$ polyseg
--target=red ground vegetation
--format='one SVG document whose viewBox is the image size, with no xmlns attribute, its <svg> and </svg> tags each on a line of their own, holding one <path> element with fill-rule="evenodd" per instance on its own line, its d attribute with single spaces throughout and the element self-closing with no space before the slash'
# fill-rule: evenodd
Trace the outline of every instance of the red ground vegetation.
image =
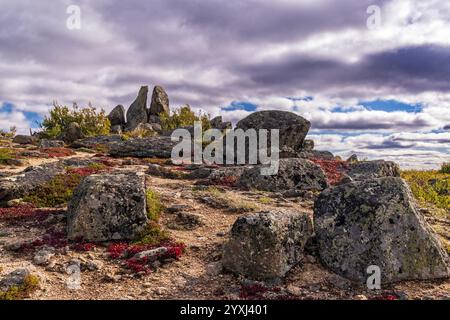
<svg viewBox="0 0 450 320">
<path fill-rule="evenodd" d="M 71 156 L 76 154 L 73 150 L 66 148 L 61 148 L 63 147 L 59 148 L 48 148 L 40 149 L 40 153 L 41 152 L 48 155 L 47 156 L 52 158 L 57 157 L 64 157 Z"/>
<path fill-rule="evenodd" d="M 32 204 L 24 204 L 18 206 L 6 208 L 0 208 L 0 220 L 8 222 L 13 223 L 34 222 L 38 224 L 42 223 L 46 219 L 47 219 L 50 214 L 55 213 L 60 211 L 56 210 L 41 209 L 36 207 Z"/>
<path fill-rule="evenodd" d="M 131 244 L 122 242 L 116 243 L 111 244 L 108 248 L 108 252 L 111 259 L 121 259 L 125 260 L 126 267 L 136 273 L 145 272 L 147 273 L 152 271 L 152 267 L 148 263 L 147 259 L 137 259 L 133 258 L 135 254 L 145 251 L 157 248 L 164 247 L 168 249 L 166 253 L 158 257 L 157 260 L 164 263 L 164 260 L 173 259 L 177 260 L 183 253 L 185 249 L 185 245 L 182 243 L 178 243 L 170 241 L 166 241 L 156 245 Z"/>
<path fill-rule="evenodd" d="M 348 170 L 348 165 L 345 161 L 333 159 L 334 160 L 312 159 L 310 160 L 322 168 L 326 175 L 329 183 L 331 185 L 335 185 L 340 182 L 343 176 Z"/>
</svg>

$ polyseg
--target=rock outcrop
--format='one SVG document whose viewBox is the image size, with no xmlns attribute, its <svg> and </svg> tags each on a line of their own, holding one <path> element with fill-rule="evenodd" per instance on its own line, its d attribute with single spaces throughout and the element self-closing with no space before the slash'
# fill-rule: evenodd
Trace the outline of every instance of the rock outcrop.
<svg viewBox="0 0 450 320">
<path fill-rule="evenodd" d="M 138 96 L 134 102 L 132 103 L 127 112 L 126 116 L 127 120 L 126 129 L 129 131 L 135 130 L 137 126 L 142 123 L 147 123 L 148 121 L 147 102 L 148 86 L 142 86 L 139 91 Z"/>
<path fill-rule="evenodd" d="M 164 136 L 154 136 L 156 137 L 139 138 L 122 141 L 115 143 L 110 145 L 110 155 L 117 157 L 135 157 L 144 158 L 149 157 L 170 158 L 173 147 L 178 143 L 172 142 L 170 137 Z"/>
<path fill-rule="evenodd" d="M 122 106 L 124 105 L 118 105 L 112 110 L 108 116 L 108 118 L 111 124 L 111 127 L 116 126 L 124 126 L 126 122 L 125 117 L 125 108 Z"/>
<path fill-rule="evenodd" d="M 149 116 L 158 116 L 159 114 L 164 113 L 168 115 L 170 114 L 169 101 L 169 100 L 168 96 L 163 87 L 159 86 L 155 86 L 153 91 L 150 109 L 149 110 Z"/>
<path fill-rule="evenodd" d="M 343 276 L 356 281 L 365 282 L 369 275 L 366 272 L 368 267 L 373 265 L 379 267 L 381 271 L 381 283 L 389 283 L 403 280 L 444 278 L 450 275 L 448 256 L 424 219 L 416 208 L 413 197 L 407 184 L 401 178 L 391 177 L 386 177 L 348 183 L 325 190 L 316 201 L 314 211 L 314 221 L 320 257 L 323 263 L 333 271 Z"/>
<path fill-rule="evenodd" d="M 246 189 L 254 189 L 274 192 L 290 190 L 324 190 L 328 185 L 327 178 L 323 170 L 318 166 L 312 162 L 306 159 L 296 158 L 292 158 L 288 159 L 280 159 L 278 173 L 274 175 L 261 175 L 261 165 L 255 166 L 244 171 L 237 182 L 237 186 Z"/>
<path fill-rule="evenodd" d="M 147 222 L 145 182 L 145 177 L 143 174 L 131 173 L 118 173 L 113 173 L 93 175 L 86 177 L 74 192 L 73 197 L 68 205 L 68 214 L 67 223 L 68 239 L 73 240 L 82 239 L 86 241 L 105 241 L 127 239 L 135 239 L 144 229 Z"/>
<path fill-rule="evenodd" d="M 312 222 L 308 215 L 296 212 L 284 210 L 269 212 L 262 212 L 241 217 L 235 222 L 232 228 L 230 241 L 225 245 L 222 262 L 225 269 L 248 278 L 256 280 L 276 280 L 283 277 L 292 267 L 299 263 L 302 256 L 304 247 L 312 233 Z"/>
<path fill-rule="evenodd" d="M 369 179 L 376 178 L 392 176 L 395 177 L 400 177 L 400 170 L 399 166 L 395 163 L 391 161 L 376 160 L 374 161 L 366 161 L 356 162 L 350 163 L 348 175 L 354 180 L 358 181 L 359 180 Z"/>
<path fill-rule="evenodd" d="M 60 148 L 65 146 L 65 142 L 61 140 L 56 140 L 42 139 L 40 142 L 39 147 L 42 148 Z"/>
</svg>

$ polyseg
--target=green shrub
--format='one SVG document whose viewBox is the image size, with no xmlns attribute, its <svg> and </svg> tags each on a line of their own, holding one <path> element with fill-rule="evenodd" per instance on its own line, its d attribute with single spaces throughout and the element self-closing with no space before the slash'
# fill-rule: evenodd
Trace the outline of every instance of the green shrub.
<svg viewBox="0 0 450 320">
<path fill-rule="evenodd" d="M 46 116 L 40 126 L 43 128 L 43 135 L 49 138 L 54 138 L 62 134 L 66 129 L 70 123 L 75 122 L 79 125 L 83 133 L 87 136 L 105 135 L 110 132 L 110 122 L 106 115 L 104 110 L 97 112 L 95 108 L 90 105 L 85 108 L 79 108 L 75 103 L 72 109 L 66 106 L 59 105 L 55 102 L 52 109 L 47 117 Z"/>
<path fill-rule="evenodd" d="M 146 194 L 147 210 L 147 214 L 148 218 L 152 221 L 158 222 L 160 217 L 161 212 L 163 211 L 164 207 L 161 202 L 159 194 L 152 190 L 148 190 Z"/>
<path fill-rule="evenodd" d="M 162 229 L 160 225 L 157 222 L 153 221 L 149 221 L 145 228 L 145 229 L 141 234 L 138 241 L 134 242 L 137 244 L 148 245 L 159 244 L 165 241 L 167 241 L 171 239 L 171 238 L 168 232 Z"/>
<path fill-rule="evenodd" d="M 446 174 L 450 174 L 450 162 L 445 162 L 447 163 L 443 163 L 441 167 L 440 172 Z"/>
<path fill-rule="evenodd" d="M 426 203 L 435 205 L 436 207 L 445 209 L 449 212 L 450 208 L 450 175 L 446 173 L 442 173 L 437 171 L 424 171 L 410 170 L 408 171 L 403 171 L 402 176 L 409 184 L 414 195 L 421 203 Z"/>
<path fill-rule="evenodd" d="M 11 149 L 7 148 L 0 148 L 0 164 L 7 164 L 9 160 L 13 159 L 14 157 L 14 155 Z"/>
<path fill-rule="evenodd" d="M 181 127 L 194 125 L 194 121 L 201 121 L 203 130 L 207 130 L 211 127 L 208 115 L 200 113 L 196 115 L 191 109 L 189 105 L 186 105 L 175 110 L 170 116 L 165 113 L 161 113 L 159 116 L 161 121 L 161 125 L 163 130 L 173 130 Z"/>
</svg>

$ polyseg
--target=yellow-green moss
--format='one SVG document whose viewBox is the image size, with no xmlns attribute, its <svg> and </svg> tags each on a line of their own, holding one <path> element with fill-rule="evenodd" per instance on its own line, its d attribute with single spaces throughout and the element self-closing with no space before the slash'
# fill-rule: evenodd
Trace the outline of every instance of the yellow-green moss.
<svg viewBox="0 0 450 320">
<path fill-rule="evenodd" d="M 423 204 L 431 204 L 437 207 L 450 211 L 450 173 L 443 173 L 436 171 L 424 171 L 410 170 L 408 171 L 403 171 L 402 176 L 409 184 L 413 193 L 417 200 Z"/>
<path fill-rule="evenodd" d="M 26 298 L 26 297 L 39 287 L 39 283 L 40 281 L 38 277 L 33 275 L 28 275 L 24 280 L 23 284 L 19 286 L 13 286 L 6 292 L 0 292 L 0 300 L 17 300 Z"/>
<path fill-rule="evenodd" d="M 165 209 L 161 201 L 160 196 L 158 193 L 150 189 L 148 189 L 146 194 L 147 208 L 147 214 L 148 218 L 152 221 L 158 222 L 160 217 L 161 212 Z"/>
<path fill-rule="evenodd" d="M 138 244 L 143 244 L 147 245 L 158 244 L 165 241 L 170 240 L 170 236 L 168 232 L 162 229 L 160 225 L 157 222 L 153 221 L 149 221 L 144 230 L 140 235 L 135 243 Z"/>
</svg>

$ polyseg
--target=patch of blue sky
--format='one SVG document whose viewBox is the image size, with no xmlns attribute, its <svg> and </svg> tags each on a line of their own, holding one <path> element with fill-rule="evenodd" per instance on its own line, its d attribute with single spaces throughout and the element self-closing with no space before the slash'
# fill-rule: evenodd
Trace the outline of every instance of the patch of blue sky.
<svg viewBox="0 0 450 320">
<path fill-rule="evenodd" d="M 250 102 L 238 101 L 232 101 L 229 106 L 221 107 L 222 112 L 223 111 L 233 111 L 242 110 L 250 112 L 256 111 L 257 107 L 258 106 Z"/>
<path fill-rule="evenodd" d="M 32 129 L 33 128 L 38 128 L 40 123 L 43 119 L 41 115 L 35 112 L 29 111 L 25 111 L 17 109 L 12 103 L 6 102 L 0 106 L 0 113 L 6 114 L 10 114 L 15 111 L 23 113 L 26 119 L 29 123 Z"/>
<path fill-rule="evenodd" d="M 411 113 L 419 113 L 423 111 L 423 104 L 419 103 L 411 104 L 406 103 L 395 100 L 385 100 L 377 99 L 379 100 L 367 101 L 360 101 L 360 105 L 364 106 L 368 110 L 383 111 L 388 112 L 392 112 L 399 111 Z"/>
</svg>

